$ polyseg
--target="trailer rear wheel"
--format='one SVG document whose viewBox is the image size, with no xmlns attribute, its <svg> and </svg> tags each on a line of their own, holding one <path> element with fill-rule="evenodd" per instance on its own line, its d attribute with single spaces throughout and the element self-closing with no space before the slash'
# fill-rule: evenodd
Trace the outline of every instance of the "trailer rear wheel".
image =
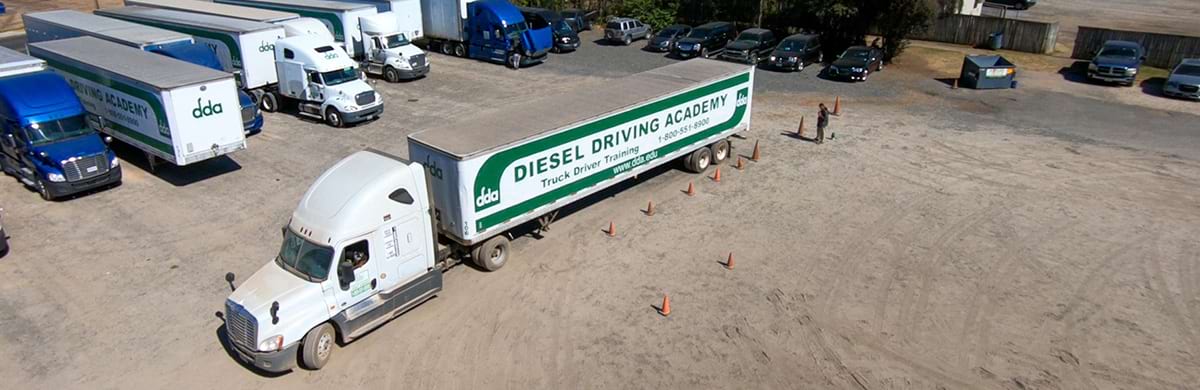
<svg viewBox="0 0 1200 390">
<path fill-rule="evenodd" d="M 710 146 L 712 156 L 712 160 L 714 164 L 719 164 L 724 161 L 729 157 L 730 153 L 730 144 L 728 140 L 721 139 L 723 140 L 718 141 Z"/>
<path fill-rule="evenodd" d="M 442 42 L 440 45 L 441 53 L 445 55 L 451 55 L 452 51 L 451 50 L 451 45 L 447 42 Z"/>
<path fill-rule="evenodd" d="M 332 354 L 335 341 L 335 336 L 333 327 L 328 323 L 324 323 L 308 331 L 302 342 L 301 355 L 301 361 L 306 369 L 319 370 L 327 363 Z"/>
<path fill-rule="evenodd" d="M 498 270 L 506 264 L 509 251 L 509 240 L 502 235 L 498 235 L 473 248 L 471 253 L 472 261 L 479 267 L 489 272 Z"/>
<path fill-rule="evenodd" d="M 276 112 L 279 108 L 278 102 L 278 98 L 276 94 L 272 92 L 267 93 L 263 94 L 259 102 L 260 109 L 265 112 Z"/>
<path fill-rule="evenodd" d="M 709 166 L 712 162 L 712 153 L 709 147 L 703 147 L 696 150 L 687 157 L 685 161 L 685 168 L 689 171 L 695 173 L 703 173 Z"/>
</svg>

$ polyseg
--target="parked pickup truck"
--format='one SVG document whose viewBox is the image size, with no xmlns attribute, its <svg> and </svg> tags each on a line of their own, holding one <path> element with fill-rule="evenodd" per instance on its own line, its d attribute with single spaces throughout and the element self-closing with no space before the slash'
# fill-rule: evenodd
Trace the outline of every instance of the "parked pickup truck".
<svg viewBox="0 0 1200 390">
<path fill-rule="evenodd" d="M 1106 42 L 1089 64 L 1087 76 L 1089 80 L 1119 83 L 1128 86 L 1134 86 L 1141 63 L 1145 60 L 1145 50 L 1136 42 L 1111 40 Z"/>
<path fill-rule="evenodd" d="M 265 371 L 287 371 L 299 361 L 306 368 L 319 369 L 329 360 L 335 341 L 349 342 L 442 291 L 444 271 L 465 257 L 484 270 L 497 271 L 509 261 L 509 230 L 535 220 L 545 229 L 559 209 L 655 167 L 682 160 L 695 173 L 732 156 L 728 137 L 749 129 L 753 72 L 750 66 L 707 60 L 678 63 L 563 94 L 528 100 L 498 113 L 490 112 L 408 136 L 408 160 L 374 149 L 351 154 L 324 172 L 305 193 L 287 225 L 283 227 L 281 252 L 241 284 L 226 300 L 223 315 L 226 333 L 238 358 Z"/>
<path fill-rule="evenodd" d="M 68 83 L 63 77 L 49 70 L 46 61 L 0 46 L 0 149 L 0 169 L 38 192 L 43 199 L 50 200 L 71 194 L 120 183 L 121 171 L 117 157 L 106 145 L 107 137 L 103 139 L 87 124 L 85 108 Z"/>
</svg>

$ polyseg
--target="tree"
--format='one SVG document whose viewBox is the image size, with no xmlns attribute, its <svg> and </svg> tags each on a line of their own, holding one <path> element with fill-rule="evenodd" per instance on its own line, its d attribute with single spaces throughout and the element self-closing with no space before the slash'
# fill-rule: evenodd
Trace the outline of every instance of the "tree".
<svg viewBox="0 0 1200 390">
<path fill-rule="evenodd" d="M 885 59 L 889 61 L 900 54 L 908 44 L 907 38 L 914 34 L 922 32 L 929 27 L 935 15 L 936 2 L 929 0 L 878 0 L 882 4 L 874 24 L 883 42 L 882 47 Z"/>
<path fill-rule="evenodd" d="M 618 5 L 615 9 L 616 15 L 634 18 L 650 26 L 654 30 L 658 30 L 663 28 L 676 22 L 676 10 L 679 4 L 669 1 L 645 0 L 627 0 Z"/>
</svg>

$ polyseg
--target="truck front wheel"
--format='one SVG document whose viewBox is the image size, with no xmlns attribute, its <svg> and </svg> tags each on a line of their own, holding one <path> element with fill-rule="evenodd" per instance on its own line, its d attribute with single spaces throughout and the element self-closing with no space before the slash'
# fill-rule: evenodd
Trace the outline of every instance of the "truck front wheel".
<svg viewBox="0 0 1200 390">
<path fill-rule="evenodd" d="M 341 113 L 335 107 L 331 107 L 326 109 L 325 118 L 326 123 L 331 126 L 339 128 L 344 126 L 344 122 Z"/>
<path fill-rule="evenodd" d="M 262 111 L 267 112 L 276 112 L 279 108 L 278 102 L 278 98 L 276 94 L 272 92 L 267 93 L 263 94 L 259 102 L 259 106 Z"/>
<path fill-rule="evenodd" d="M 394 68 L 389 66 L 384 69 L 383 75 L 386 81 L 390 83 L 396 83 L 400 81 L 400 76 L 398 71 Z"/>
<path fill-rule="evenodd" d="M 40 197 L 44 200 L 49 201 L 54 200 L 54 196 L 49 192 L 49 189 L 41 179 L 37 179 L 35 185 L 36 183 L 36 189 L 39 193 Z"/>
<path fill-rule="evenodd" d="M 508 62 L 510 67 L 515 70 L 519 69 L 521 64 L 521 54 L 517 53 L 512 53 L 509 55 Z"/>
<path fill-rule="evenodd" d="M 329 323 L 324 323 L 312 329 L 306 334 L 302 342 L 301 355 L 301 361 L 306 369 L 319 370 L 327 363 L 332 354 L 335 341 L 335 336 L 333 327 Z"/>
<path fill-rule="evenodd" d="M 471 254 L 472 260 L 478 267 L 490 272 L 495 271 L 501 268 L 506 264 L 509 251 L 509 240 L 501 234 L 488 240 L 473 249 Z"/>
</svg>

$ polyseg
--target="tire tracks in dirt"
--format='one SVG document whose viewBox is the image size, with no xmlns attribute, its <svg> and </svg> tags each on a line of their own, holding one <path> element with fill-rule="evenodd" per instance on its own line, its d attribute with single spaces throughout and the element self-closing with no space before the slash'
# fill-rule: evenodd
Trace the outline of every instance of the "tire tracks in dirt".
<svg viewBox="0 0 1200 390">
<path fill-rule="evenodd" d="M 998 258 L 1000 262 L 993 272 L 988 273 L 967 305 L 968 313 L 964 321 L 960 335 L 958 345 L 969 346 L 972 332 L 976 337 L 975 348 L 963 348 L 958 360 L 968 369 L 977 365 L 990 348 L 990 341 L 992 321 L 1001 289 L 1001 279 L 1010 277 L 1015 267 L 1020 261 L 1017 256 L 1034 253 L 1045 244 L 1060 236 L 1070 224 L 1064 222 L 1051 227 L 1047 232 L 1031 232 L 1020 238 L 1012 241 L 1002 249 Z M 1027 242 L 1030 237 L 1034 238 L 1034 242 Z"/>
<path fill-rule="evenodd" d="M 1117 247 L 1087 272 L 1083 280 L 1076 289 L 1061 316 L 1065 320 L 1062 338 L 1063 348 L 1058 352 L 1059 359 L 1073 367 L 1078 380 L 1089 388 L 1098 388 L 1096 384 L 1091 377 L 1091 370 L 1081 367 L 1085 363 L 1080 357 L 1080 352 L 1087 344 L 1079 341 L 1088 339 L 1082 337 L 1079 327 L 1095 314 L 1103 309 L 1103 305 L 1097 304 L 1090 311 L 1082 307 L 1090 298 L 1100 298 L 1093 296 L 1092 291 L 1099 290 L 1108 283 L 1118 268 L 1112 266 L 1116 260 L 1123 257 L 1145 239 L 1149 234 L 1144 233 L 1136 237 L 1133 237 Z M 1100 291 L 1100 295 L 1107 295 Z"/>
<path fill-rule="evenodd" d="M 1184 313 L 1184 309 L 1180 309 L 1180 304 L 1170 292 L 1163 268 L 1162 260 L 1161 241 L 1156 241 L 1153 247 L 1154 251 L 1144 257 L 1142 271 L 1143 277 L 1152 288 L 1154 296 L 1158 302 L 1161 309 L 1183 338 L 1187 340 L 1187 345 L 1182 346 L 1189 356 L 1195 356 L 1198 345 L 1197 336 L 1192 330 L 1192 322 Z M 1195 382 L 1196 376 L 1193 371 L 1186 371 L 1190 381 Z"/>
</svg>

